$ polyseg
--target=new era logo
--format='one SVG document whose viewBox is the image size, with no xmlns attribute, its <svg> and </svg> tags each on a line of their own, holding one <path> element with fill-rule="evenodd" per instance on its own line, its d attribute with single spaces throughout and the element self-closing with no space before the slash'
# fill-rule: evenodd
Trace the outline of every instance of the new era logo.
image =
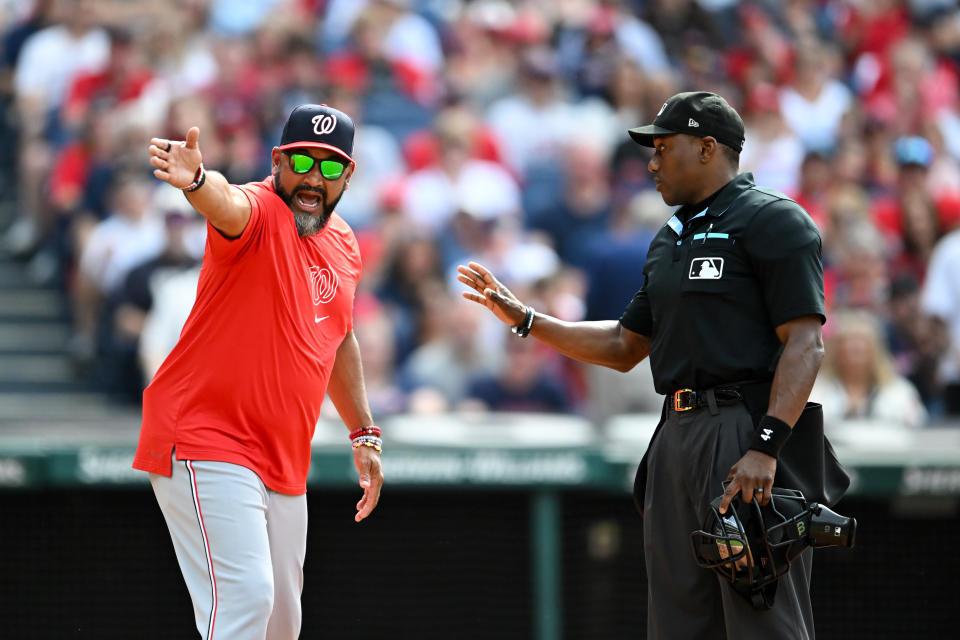
<svg viewBox="0 0 960 640">
<path fill-rule="evenodd" d="M 697 121 L 691 118 L 690 118 L 688 122 L 688 127 L 698 128 L 700 125 Z"/>
<path fill-rule="evenodd" d="M 720 279 L 723 271 L 724 259 L 721 257 L 704 257 L 702 258 L 694 258 L 691 262 L 689 275 L 689 279 Z"/>
</svg>

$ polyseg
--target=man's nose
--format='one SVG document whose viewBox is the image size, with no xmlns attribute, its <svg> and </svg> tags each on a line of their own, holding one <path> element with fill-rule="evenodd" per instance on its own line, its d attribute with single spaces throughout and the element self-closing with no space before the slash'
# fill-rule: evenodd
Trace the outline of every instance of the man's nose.
<svg viewBox="0 0 960 640">
<path fill-rule="evenodd" d="M 319 163 L 318 161 L 305 176 L 304 179 L 304 183 L 310 186 L 316 187 L 324 185 L 324 179 L 320 170 Z"/>
</svg>

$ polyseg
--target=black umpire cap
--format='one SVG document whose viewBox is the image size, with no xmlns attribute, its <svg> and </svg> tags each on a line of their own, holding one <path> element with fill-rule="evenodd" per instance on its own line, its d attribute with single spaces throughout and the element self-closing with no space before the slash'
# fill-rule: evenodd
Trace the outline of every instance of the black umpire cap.
<svg viewBox="0 0 960 640">
<path fill-rule="evenodd" d="M 739 153 L 742 149 L 744 138 L 744 124 L 740 116 L 726 101 L 723 97 L 711 92 L 683 92 L 673 96 L 664 103 L 652 124 L 629 129 L 629 134 L 638 144 L 653 148 L 653 137 L 681 133 L 701 137 L 712 136 L 719 142 L 733 149 Z"/>
<path fill-rule="evenodd" d="M 308 147 L 329 149 L 345 157 L 348 161 L 353 162 L 351 158 L 355 127 L 353 121 L 346 113 L 324 104 L 305 104 L 297 107 L 292 111 L 283 129 L 279 150 Z"/>
</svg>

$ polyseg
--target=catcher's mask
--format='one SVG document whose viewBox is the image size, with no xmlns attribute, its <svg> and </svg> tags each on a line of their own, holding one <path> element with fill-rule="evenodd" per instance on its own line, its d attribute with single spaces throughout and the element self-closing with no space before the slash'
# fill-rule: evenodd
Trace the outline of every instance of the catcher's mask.
<svg viewBox="0 0 960 640">
<path fill-rule="evenodd" d="M 762 508 L 757 500 L 745 504 L 737 495 L 724 515 L 718 509 L 722 495 L 712 501 L 703 529 L 691 533 L 691 544 L 696 561 L 702 567 L 711 569 L 730 581 L 736 591 L 759 609 L 768 609 L 773 605 L 777 580 L 788 572 L 792 561 L 808 547 L 853 547 L 856 530 L 856 519 L 844 517 L 817 503 L 808 504 L 799 490 L 773 487 L 769 504 Z"/>
</svg>

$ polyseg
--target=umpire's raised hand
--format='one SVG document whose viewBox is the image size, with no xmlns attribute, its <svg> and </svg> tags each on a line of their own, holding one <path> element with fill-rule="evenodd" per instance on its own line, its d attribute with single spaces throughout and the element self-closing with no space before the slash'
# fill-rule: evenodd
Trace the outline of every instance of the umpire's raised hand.
<svg viewBox="0 0 960 640">
<path fill-rule="evenodd" d="M 493 312 L 498 319 L 508 325 L 515 326 L 521 323 L 525 319 L 526 307 L 510 290 L 497 280 L 487 268 L 477 262 L 469 262 L 467 266 L 459 265 L 457 269 L 459 275 L 457 277 L 460 282 L 472 288 L 476 293 L 469 291 L 461 292 L 464 298 L 485 306 Z"/>
<path fill-rule="evenodd" d="M 190 186 L 194 181 L 202 162 L 202 156 L 198 146 L 199 134 L 199 127 L 191 127 L 187 133 L 185 141 L 174 141 L 157 138 L 152 138 L 149 146 L 150 162 L 155 168 L 153 172 L 155 177 L 166 182 L 179 189 L 184 189 Z"/>
</svg>

